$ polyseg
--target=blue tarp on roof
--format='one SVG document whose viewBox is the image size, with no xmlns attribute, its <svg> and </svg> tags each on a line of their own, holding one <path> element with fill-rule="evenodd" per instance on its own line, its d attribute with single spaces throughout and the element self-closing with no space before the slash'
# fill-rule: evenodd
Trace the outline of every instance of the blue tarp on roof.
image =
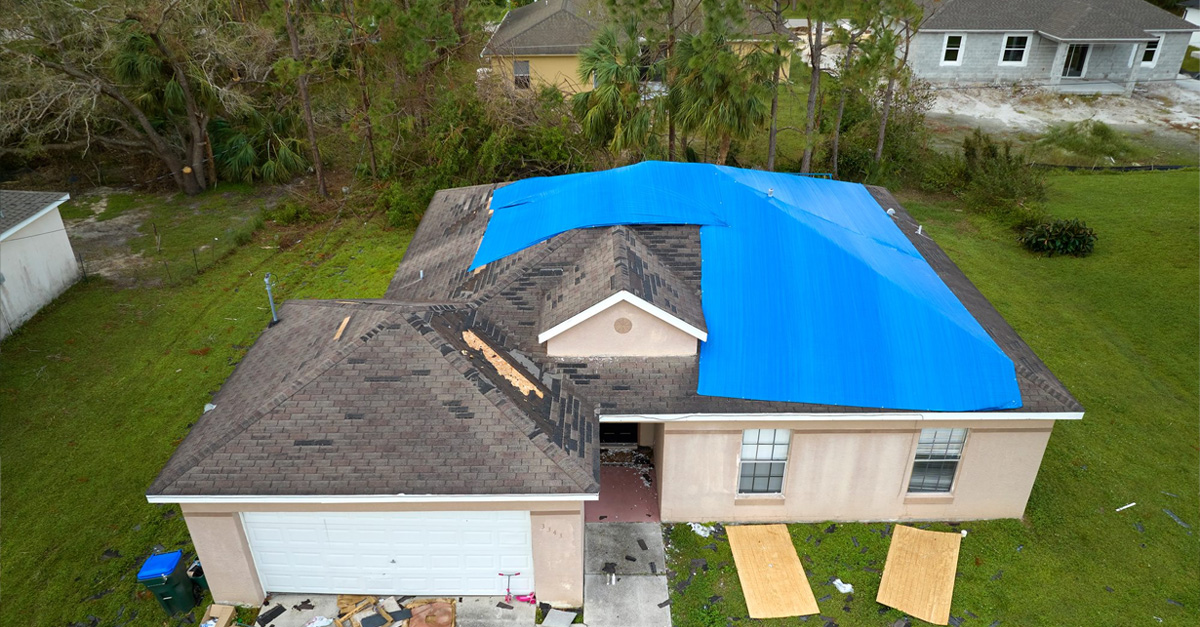
<svg viewBox="0 0 1200 627">
<path fill-rule="evenodd" d="M 860 407 L 936 411 L 963 411 L 1018 408 L 1021 402 L 1013 364 L 862 185 L 704 164 L 646 162 L 609 171 L 522 180 L 493 192 L 492 215 L 472 266 L 472 270 L 571 229 L 622 224 L 684 224 L 701 226 L 702 302 L 709 339 L 701 345 L 698 393 L 711 396 Z"/>
</svg>

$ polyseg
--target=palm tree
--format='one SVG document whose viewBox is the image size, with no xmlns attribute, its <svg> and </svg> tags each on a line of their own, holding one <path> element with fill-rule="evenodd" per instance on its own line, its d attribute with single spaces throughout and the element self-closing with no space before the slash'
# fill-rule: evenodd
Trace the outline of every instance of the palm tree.
<svg viewBox="0 0 1200 627">
<path fill-rule="evenodd" d="M 772 78 L 781 58 L 756 49 L 745 55 L 740 54 L 731 47 L 730 21 L 723 16 L 714 16 L 706 13 L 704 26 L 699 34 L 684 34 L 678 42 L 672 59 L 677 73 L 670 94 L 678 122 L 685 132 L 697 132 L 719 140 L 717 164 L 726 163 L 732 139 L 745 139 L 769 120 Z"/>
<path fill-rule="evenodd" d="M 572 101 L 573 110 L 586 138 L 595 145 L 604 145 L 616 156 L 629 152 L 641 153 L 651 142 L 655 107 L 645 96 L 642 82 L 644 73 L 657 74 L 657 63 L 648 63 L 641 48 L 639 23 L 634 19 L 628 19 L 622 32 L 612 25 L 603 29 L 594 42 L 580 51 L 579 80 L 593 83 L 593 90 L 576 94 Z"/>
</svg>

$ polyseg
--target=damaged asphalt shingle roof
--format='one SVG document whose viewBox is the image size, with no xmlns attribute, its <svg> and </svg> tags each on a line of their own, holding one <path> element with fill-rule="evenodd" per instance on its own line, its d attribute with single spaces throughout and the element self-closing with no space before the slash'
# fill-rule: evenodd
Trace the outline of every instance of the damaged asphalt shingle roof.
<svg viewBox="0 0 1200 627">
<path fill-rule="evenodd" d="M 704 413 L 835 413 L 880 412 L 876 409 L 708 397 L 697 394 L 699 357 L 549 358 L 536 336 L 560 314 L 546 314 L 547 297 L 571 311 L 625 288 L 703 329 L 699 226 L 645 225 L 570 230 L 470 273 L 468 268 L 487 226 L 492 185 L 441 190 L 435 195 L 382 301 L 290 301 L 281 307 L 281 322 L 263 333 L 213 400 L 217 408 L 200 418 L 148 492 L 166 495 L 515 494 L 576 494 L 599 491 L 598 415 L 607 414 Z M 1083 408 L 931 238 L 915 235 L 916 223 L 884 188 L 869 188 L 881 207 L 894 208 L 901 229 L 939 276 L 1014 363 L 1024 406 L 1013 412 L 1077 412 Z M 469 330 L 542 393 L 523 394 L 462 336 Z M 341 341 L 332 338 L 345 316 L 351 319 Z M 571 293 L 576 284 L 587 298 Z"/>
</svg>

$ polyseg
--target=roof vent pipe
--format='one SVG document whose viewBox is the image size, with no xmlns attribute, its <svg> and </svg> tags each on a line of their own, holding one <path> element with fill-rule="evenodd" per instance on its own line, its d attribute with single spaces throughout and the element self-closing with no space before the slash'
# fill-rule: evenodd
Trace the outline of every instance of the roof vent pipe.
<svg viewBox="0 0 1200 627">
<path fill-rule="evenodd" d="M 773 188 L 769 188 L 768 191 L 768 197 L 773 197 Z"/>
<path fill-rule="evenodd" d="M 896 212 L 894 208 L 888 208 L 886 211 L 887 215 L 891 216 L 895 216 Z"/>
<path fill-rule="evenodd" d="M 271 278 L 271 273 L 267 272 L 264 277 L 265 285 L 272 316 L 272 321 L 269 323 L 268 328 L 272 327 L 279 322 L 276 311 L 275 303 L 274 303 L 272 291 L 273 284 Z"/>
</svg>

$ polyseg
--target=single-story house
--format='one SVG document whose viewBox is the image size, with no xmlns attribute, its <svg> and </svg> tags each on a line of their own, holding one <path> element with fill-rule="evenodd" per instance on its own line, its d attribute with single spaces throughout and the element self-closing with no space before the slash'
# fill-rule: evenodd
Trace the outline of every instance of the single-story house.
<svg viewBox="0 0 1200 627">
<path fill-rule="evenodd" d="M 517 89 L 535 89 L 551 85 L 568 94 L 589 91 L 594 88 L 594 81 L 580 80 L 578 55 L 581 49 L 591 44 L 608 19 L 603 0 L 536 0 L 530 4 L 508 11 L 493 33 L 481 54 L 489 71 Z M 761 35 L 772 31 L 769 22 L 756 14 L 748 20 L 746 39 L 733 44 L 740 54 L 747 54 L 757 46 Z M 699 28 L 701 17 L 697 5 L 681 2 L 676 10 L 680 15 L 679 28 L 686 30 Z M 787 79 L 790 69 L 786 63 L 782 69 L 782 76 Z"/>
<path fill-rule="evenodd" d="M 80 272 L 59 211 L 59 206 L 69 199 L 69 194 L 58 192 L 40 192 L 0 190 L 0 313 L 0 338 L 6 337 L 69 287 L 79 278 Z"/>
<path fill-rule="evenodd" d="M 910 47 L 909 62 L 914 75 L 933 82 L 970 84 L 1023 82 L 1063 91 L 1130 94 L 1137 83 L 1176 79 L 1191 36 L 1200 28 L 1143 0 L 1011 0 L 1003 3 L 990 0 L 920 0 L 925 14 Z"/>
<path fill-rule="evenodd" d="M 1177 5 L 1184 8 L 1183 19 L 1189 23 L 1194 25 L 1200 28 L 1200 0 L 1185 0 Z M 1189 45 L 1196 47 L 1200 47 L 1200 30 L 1191 34 Z"/>
<path fill-rule="evenodd" d="M 1055 421 L 1080 419 L 1084 410 L 1006 321 L 884 188 L 702 164 L 648 162 L 614 170 L 444 190 L 435 195 L 382 300 L 289 301 L 246 355 L 148 490 L 149 502 L 179 504 L 216 600 L 257 605 L 267 592 L 474 595 L 504 593 L 503 572 L 521 572 L 511 586 L 557 606 L 579 607 L 584 596 L 585 505 L 608 494 L 601 480 L 600 441 L 641 445 L 653 453 L 653 483 L 663 521 L 965 520 L 1022 517 Z"/>
</svg>

